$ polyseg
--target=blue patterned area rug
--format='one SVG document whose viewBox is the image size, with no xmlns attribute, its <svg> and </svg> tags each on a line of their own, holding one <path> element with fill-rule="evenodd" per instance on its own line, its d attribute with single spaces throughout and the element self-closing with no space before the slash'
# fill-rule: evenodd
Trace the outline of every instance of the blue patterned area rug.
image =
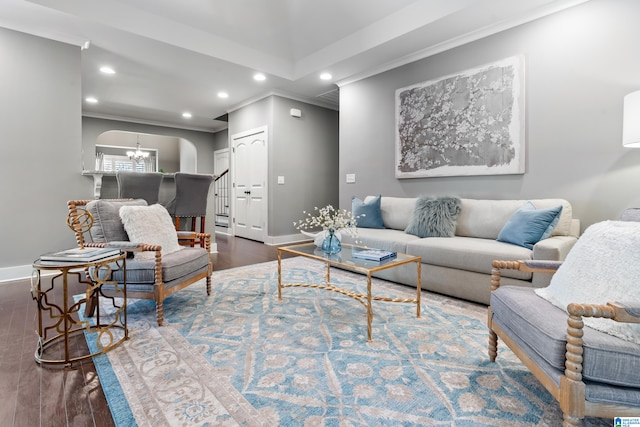
<svg viewBox="0 0 640 427">
<path fill-rule="evenodd" d="M 374 302 L 373 341 L 368 344 L 365 307 L 353 299 L 331 291 L 300 287 L 283 289 L 283 301 L 277 300 L 277 262 L 214 272 L 212 296 L 206 297 L 204 282 L 190 286 L 165 300 L 165 327 L 156 327 L 154 302 L 141 300 L 129 301 L 128 316 L 131 340 L 109 353 L 95 358 L 100 380 L 117 426 L 408 426 L 431 425 L 462 426 L 559 426 L 563 417 L 556 402 L 505 346 L 500 347 L 497 363 L 490 363 L 487 354 L 486 307 L 423 292 L 421 318 L 415 318 L 415 304 Z M 326 269 L 320 263 L 300 258 L 283 259 L 283 274 L 285 283 L 322 283 Z M 332 283 L 364 294 L 367 282 L 364 276 L 332 269 Z M 373 293 L 391 297 L 412 298 L 416 289 L 374 279 Z M 587 419 L 585 425 L 611 425 L 610 420 Z"/>
</svg>

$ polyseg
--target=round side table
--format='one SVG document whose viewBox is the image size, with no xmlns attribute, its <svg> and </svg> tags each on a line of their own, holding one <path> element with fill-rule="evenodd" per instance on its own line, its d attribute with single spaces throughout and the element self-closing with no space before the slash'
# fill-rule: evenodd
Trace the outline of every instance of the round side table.
<svg viewBox="0 0 640 427">
<path fill-rule="evenodd" d="M 74 363 L 112 350 L 128 339 L 126 307 L 126 252 L 90 262 L 64 262 L 36 260 L 33 264 L 34 271 L 31 282 L 31 293 L 38 306 L 36 331 L 38 338 L 35 359 L 38 364 L 57 364 L 69 367 Z M 83 332 L 87 333 L 88 354 L 71 356 L 70 337 Z M 68 283 L 70 277 L 76 277 L 77 282 L 86 284 L 85 296 L 76 302 L 69 302 Z M 114 267 L 124 270 L 124 280 L 122 284 L 109 280 Z M 101 313 L 99 298 L 107 298 L 111 301 L 109 313 Z M 61 344 L 64 346 L 64 358 L 56 358 L 47 354 L 54 353 L 52 348 Z M 51 279 L 50 285 L 42 284 L 42 272 L 57 271 Z M 53 292 L 54 288 L 62 285 L 63 297 L 61 304 L 56 302 Z M 89 307 L 95 307 L 96 311 L 95 319 L 90 317 Z M 84 317 L 80 312 L 83 303 L 86 308 Z M 88 344 L 91 338 L 95 338 L 95 346 Z M 104 293 L 103 285 L 109 285 L 109 291 Z"/>
</svg>

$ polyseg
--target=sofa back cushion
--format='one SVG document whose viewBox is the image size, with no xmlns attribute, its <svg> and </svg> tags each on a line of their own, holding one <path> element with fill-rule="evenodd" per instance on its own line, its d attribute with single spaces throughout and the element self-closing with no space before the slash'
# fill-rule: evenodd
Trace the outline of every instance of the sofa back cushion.
<svg viewBox="0 0 640 427">
<path fill-rule="evenodd" d="M 382 217 L 385 228 L 400 230 L 404 231 L 407 227 L 413 214 L 415 208 L 416 198 L 407 198 L 382 196 L 380 202 Z M 367 196 L 364 202 L 368 202 L 377 196 Z"/>
<path fill-rule="evenodd" d="M 516 211 L 530 200 L 495 200 L 467 199 L 461 198 L 460 213 L 458 217 L 455 236 L 487 238 L 495 240 L 504 226 Z M 415 208 L 416 198 L 404 197 L 389 197 L 383 195 L 380 200 L 381 204 L 382 219 L 386 228 L 401 230 L 405 230 L 409 224 Z M 552 208 L 559 205 L 563 206 L 560 218 L 552 236 L 564 236 L 571 235 L 572 219 L 572 208 L 569 202 L 563 199 L 532 199 L 532 204 L 538 209 Z M 375 196 L 366 196 L 365 203 L 373 200 Z"/>
<path fill-rule="evenodd" d="M 503 227 L 509 220 L 516 210 L 526 204 L 528 200 L 492 200 L 470 199 L 461 199 L 461 210 L 457 221 L 456 236 L 497 239 Z M 572 208 L 568 201 L 561 199 L 537 199 L 530 200 L 537 209 L 551 208 L 560 205 L 564 206 L 560 218 L 552 236 L 560 235 L 564 236 L 570 235 L 572 215 Z"/>
<path fill-rule="evenodd" d="M 571 204 L 567 200 L 561 199 L 535 199 L 531 201 L 537 209 L 545 209 L 552 208 L 559 205 L 562 205 L 562 211 L 557 225 L 551 235 L 552 236 L 567 236 L 572 234 L 572 221 L 573 217 Z"/>
<path fill-rule="evenodd" d="M 129 239 L 119 215 L 119 211 L 122 206 L 147 206 L 147 202 L 143 199 L 125 200 L 120 201 L 106 200 L 102 199 L 89 202 L 86 206 L 87 210 L 94 216 L 94 224 L 88 232 L 93 242 L 129 241 Z"/>
</svg>

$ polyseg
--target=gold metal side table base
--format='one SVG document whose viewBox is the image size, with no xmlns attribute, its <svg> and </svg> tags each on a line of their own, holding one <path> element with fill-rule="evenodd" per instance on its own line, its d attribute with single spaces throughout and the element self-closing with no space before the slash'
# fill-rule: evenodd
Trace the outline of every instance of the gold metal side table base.
<svg viewBox="0 0 640 427">
<path fill-rule="evenodd" d="M 129 338 L 126 315 L 126 255 L 123 254 L 88 263 L 49 263 L 38 260 L 33 264 L 34 270 L 31 286 L 32 297 L 38 305 L 36 332 L 38 340 L 34 356 L 36 362 L 43 365 L 48 364 L 70 367 L 74 363 L 105 353 L 117 347 Z M 100 298 L 108 298 L 116 311 L 108 318 L 100 313 L 100 305 L 97 303 L 95 320 L 90 318 L 80 320 L 79 313 L 84 304 L 89 304 Z M 95 350 L 85 354 L 72 356 L 70 338 L 84 332 L 95 335 Z M 68 284 L 70 276 L 87 286 L 84 298 L 76 302 L 69 303 Z M 103 279 L 111 277 L 113 263 L 124 270 L 125 277 L 124 284 Z M 60 271 L 52 277 L 49 287 L 43 284 L 41 273 L 48 270 Z M 61 304 L 55 302 L 53 291 L 56 286 L 63 288 L 63 299 Z M 64 357 L 55 358 L 46 354 L 53 353 L 56 346 L 63 346 Z M 102 290 L 102 285 L 112 285 L 115 296 L 106 296 Z"/>
</svg>

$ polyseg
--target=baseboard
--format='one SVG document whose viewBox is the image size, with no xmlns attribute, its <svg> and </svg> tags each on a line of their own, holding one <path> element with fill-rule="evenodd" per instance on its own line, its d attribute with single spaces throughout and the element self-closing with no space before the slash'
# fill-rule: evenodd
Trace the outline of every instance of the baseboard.
<svg viewBox="0 0 640 427">
<path fill-rule="evenodd" d="M 230 229 L 225 227 L 216 227 L 215 232 L 216 234 L 231 235 Z"/>
<path fill-rule="evenodd" d="M 0 268 L 0 283 L 8 282 L 27 279 L 32 277 L 32 274 L 34 270 L 33 266 L 29 264 L 30 265 L 23 265 L 8 267 L 4 267 Z"/>
</svg>

